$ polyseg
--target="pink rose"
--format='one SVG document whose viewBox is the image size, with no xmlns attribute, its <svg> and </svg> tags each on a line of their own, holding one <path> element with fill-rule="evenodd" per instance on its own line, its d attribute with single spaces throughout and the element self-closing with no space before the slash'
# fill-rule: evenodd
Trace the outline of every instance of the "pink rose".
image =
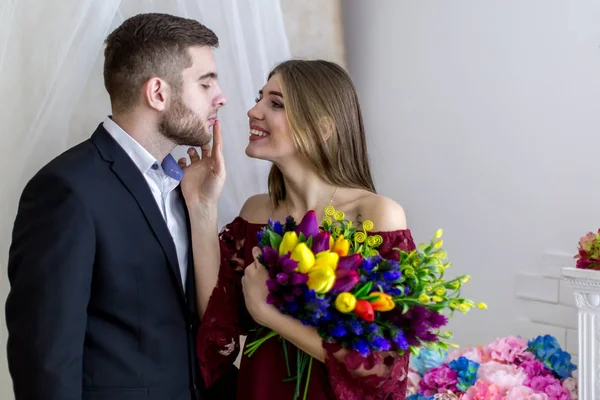
<svg viewBox="0 0 600 400">
<path fill-rule="evenodd" d="M 549 375 L 547 376 L 538 376 L 530 379 L 528 378 L 525 383 L 528 386 L 538 393 L 543 393 L 547 394 L 549 400 L 570 400 L 570 395 L 562 386 L 561 382 L 553 376 Z"/>
<path fill-rule="evenodd" d="M 542 362 L 536 359 L 531 360 L 527 360 L 522 363 L 521 367 L 525 372 L 529 378 L 533 378 L 537 376 L 545 376 L 553 374 Z"/>
<path fill-rule="evenodd" d="M 446 359 L 446 363 L 456 360 L 462 356 L 472 361 L 482 364 L 487 362 L 491 359 L 487 348 L 481 345 L 474 347 L 475 348 L 468 346 L 454 351 L 449 354 Z"/>
<path fill-rule="evenodd" d="M 516 386 L 522 386 L 527 378 L 526 372 L 514 364 L 502 364 L 491 360 L 490 362 L 480 365 L 477 376 L 479 380 L 484 380 L 496 385 L 502 393 L 506 393 L 510 389 Z"/>
<path fill-rule="evenodd" d="M 544 393 L 537 393 L 532 389 L 526 386 L 516 386 L 509 390 L 506 395 L 505 400 L 547 400 L 548 396 Z"/>
<path fill-rule="evenodd" d="M 570 400 L 577 400 L 578 398 L 578 394 L 577 379 L 572 377 L 564 380 L 562 384 L 563 389 L 567 392 L 568 392 L 570 396 Z"/>
<path fill-rule="evenodd" d="M 439 367 L 432 369 L 425 374 L 419 384 L 419 392 L 428 397 L 438 393 L 457 392 L 456 386 L 458 382 L 457 377 L 458 379 L 457 373 L 447 365 L 445 363 Z"/>
<path fill-rule="evenodd" d="M 475 384 L 468 389 L 466 393 L 462 396 L 461 400 L 505 400 L 501 390 L 494 384 L 492 384 L 483 380 L 478 380 Z"/>
<path fill-rule="evenodd" d="M 506 336 L 508 337 L 498 338 L 487 346 L 487 350 L 489 353 L 492 360 L 507 363 L 522 362 L 528 359 L 532 359 L 534 355 L 527 351 L 528 343 L 525 339 L 515 336 Z"/>
</svg>

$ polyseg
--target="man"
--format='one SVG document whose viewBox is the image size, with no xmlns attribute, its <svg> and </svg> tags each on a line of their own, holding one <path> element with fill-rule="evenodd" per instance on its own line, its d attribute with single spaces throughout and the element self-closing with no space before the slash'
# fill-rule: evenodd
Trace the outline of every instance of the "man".
<svg viewBox="0 0 600 400">
<path fill-rule="evenodd" d="M 163 14 L 141 14 L 128 19 L 106 38 L 104 81 L 111 101 L 112 115 L 104 120 L 89 139 L 57 157 L 38 172 L 27 185 L 22 195 L 14 228 L 8 268 L 11 290 L 6 303 L 6 316 L 9 334 L 8 357 L 16 399 L 98 399 L 125 400 L 130 399 L 199 399 L 202 388 L 196 363 L 194 344 L 198 322 L 195 303 L 195 286 L 186 209 L 179 185 L 183 172 L 170 153 L 176 145 L 205 146 L 210 140 L 210 128 L 217 120 L 217 112 L 227 102 L 218 84 L 212 49 L 218 47 L 218 39 L 212 31 L 196 21 Z"/>
</svg>

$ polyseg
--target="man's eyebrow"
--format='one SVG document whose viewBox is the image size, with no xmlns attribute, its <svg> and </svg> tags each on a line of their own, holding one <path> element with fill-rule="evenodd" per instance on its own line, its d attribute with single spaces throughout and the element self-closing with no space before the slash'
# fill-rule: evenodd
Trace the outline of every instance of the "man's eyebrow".
<svg viewBox="0 0 600 400">
<path fill-rule="evenodd" d="M 201 80 L 209 78 L 216 79 L 218 78 L 218 76 L 216 72 L 208 72 L 198 78 L 198 80 Z"/>
</svg>

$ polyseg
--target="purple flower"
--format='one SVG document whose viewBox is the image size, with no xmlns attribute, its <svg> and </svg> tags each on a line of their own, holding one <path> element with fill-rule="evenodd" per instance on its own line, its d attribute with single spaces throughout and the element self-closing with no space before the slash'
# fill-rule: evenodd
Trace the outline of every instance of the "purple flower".
<svg viewBox="0 0 600 400">
<path fill-rule="evenodd" d="M 457 393 L 458 374 L 447 365 L 445 363 L 439 367 L 432 369 L 425 374 L 419 384 L 419 392 L 426 396 L 432 396 L 438 393 L 444 393 L 450 391 Z"/>
<path fill-rule="evenodd" d="M 278 273 L 276 277 L 276 280 L 279 285 L 285 285 L 288 283 L 289 275 L 285 273 Z"/>
<path fill-rule="evenodd" d="M 358 283 L 360 279 L 359 274 L 356 270 L 340 270 L 339 267 L 336 271 L 336 279 L 334 284 L 332 290 L 336 292 L 347 292 L 351 290 Z"/>
<path fill-rule="evenodd" d="M 326 231 L 323 231 L 318 233 L 314 238 L 313 236 L 312 250 L 314 254 L 317 254 L 323 251 L 328 250 L 330 249 L 329 245 L 330 239 L 330 233 Z"/>
<path fill-rule="evenodd" d="M 432 342 L 437 341 L 437 336 L 435 332 L 441 327 L 447 324 L 447 318 L 443 315 L 435 311 L 430 310 L 422 306 L 414 306 L 402 315 L 402 308 L 397 308 L 388 312 L 382 313 L 385 318 L 397 328 L 403 331 L 405 337 L 409 345 L 419 345 L 421 341 L 426 342 Z"/>
<path fill-rule="evenodd" d="M 279 261 L 279 256 L 280 258 L 278 251 L 273 248 L 269 246 L 267 246 L 262 249 L 262 258 L 261 263 L 265 265 L 269 268 L 273 265 L 278 263 Z"/>
<path fill-rule="evenodd" d="M 290 279 L 290 283 L 293 285 L 300 285 L 308 282 L 308 275 L 294 272 L 293 274 L 292 272 Z"/>
<path fill-rule="evenodd" d="M 362 260 L 362 256 L 359 254 L 354 254 L 346 256 L 340 258 L 338 262 L 337 269 L 338 270 L 357 270 L 357 269 L 361 264 Z"/>
<path fill-rule="evenodd" d="M 304 216 L 300 223 L 296 229 L 296 233 L 298 234 L 302 233 L 306 238 L 313 237 L 317 235 L 319 231 L 319 226 L 317 220 L 315 211 L 309 210 Z"/>
<path fill-rule="evenodd" d="M 296 270 L 298 266 L 298 262 L 297 261 L 290 258 L 289 254 L 284 256 L 283 256 L 280 261 L 281 267 L 282 270 L 287 273 L 291 273 L 295 271 Z"/>
</svg>

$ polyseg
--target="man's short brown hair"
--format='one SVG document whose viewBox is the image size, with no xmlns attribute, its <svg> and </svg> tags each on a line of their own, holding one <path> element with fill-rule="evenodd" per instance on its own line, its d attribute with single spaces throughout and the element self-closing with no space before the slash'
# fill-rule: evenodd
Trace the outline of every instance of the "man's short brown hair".
<svg viewBox="0 0 600 400">
<path fill-rule="evenodd" d="M 134 16 L 126 20 L 106 38 L 104 73 L 105 87 L 110 97 L 113 109 L 117 112 L 128 112 L 138 103 L 140 90 L 146 81 L 155 76 L 163 79 L 179 91 L 182 87 L 182 71 L 192 65 L 192 60 L 187 48 L 194 46 L 218 47 L 218 39 L 214 32 L 195 20 L 159 13 L 148 13 Z"/>
</svg>

